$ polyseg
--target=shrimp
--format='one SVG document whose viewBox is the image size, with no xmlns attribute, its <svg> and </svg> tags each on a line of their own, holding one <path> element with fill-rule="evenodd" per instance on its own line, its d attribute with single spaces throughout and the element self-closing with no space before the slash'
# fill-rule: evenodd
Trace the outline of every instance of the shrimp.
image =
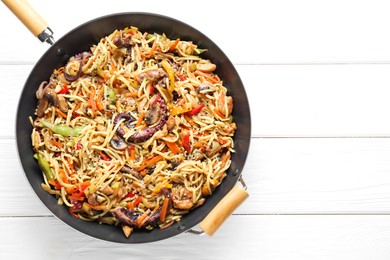
<svg viewBox="0 0 390 260">
<path fill-rule="evenodd" d="M 172 192 L 172 199 L 174 207 L 180 209 L 184 210 L 188 210 L 192 208 L 194 205 L 193 201 L 192 200 L 192 193 L 186 189 L 184 189 L 184 193 L 183 191 L 181 196 L 181 192 L 175 191 L 177 192 Z"/>
<path fill-rule="evenodd" d="M 227 96 L 225 95 L 227 94 L 223 93 L 218 97 L 217 104 L 217 108 L 220 113 L 226 117 L 227 117 L 232 113 L 233 107 L 233 100 L 231 96 Z"/>
</svg>

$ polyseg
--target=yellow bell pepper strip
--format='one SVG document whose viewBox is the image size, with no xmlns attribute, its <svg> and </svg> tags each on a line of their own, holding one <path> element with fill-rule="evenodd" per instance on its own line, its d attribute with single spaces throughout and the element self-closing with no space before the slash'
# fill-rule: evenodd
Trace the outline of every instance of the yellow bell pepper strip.
<svg viewBox="0 0 390 260">
<path fill-rule="evenodd" d="M 45 176 L 48 181 L 52 181 L 55 180 L 55 176 L 52 171 L 48 162 L 44 157 L 44 156 L 38 153 L 37 156 L 38 161 L 38 165 L 43 172 Z"/>
<path fill-rule="evenodd" d="M 164 68 L 168 75 L 169 83 L 168 90 L 171 94 L 172 93 L 174 89 L 175 79 L 174 71 L 172 67 L 166 59 L 161 62 L 162 67 Z"/>
<path fill-rule="evenodd" d="M 71 136 L 75 137 L 79 136 L 81 132 L 85 127 L 86 126 L 77 126 L 73 128 L 69 126 L 63 125 L 53 124 L 48 122 L 44 120 L 42 120 L 40 121 L 43 126 L 48 128 L 55 133 L 59 134 L 63 136 Z"/>
<path fill-rule="evenodd" d="M 193 109 L 189 106 L 187 107 L 177 106 L 173 104 L 169 104 L 168 107 L 169 111 L 170 109 L 170 114 L 171 116 L 175 116 L 181 114 L 186 113 L 192 110 Z"/>
</svg>

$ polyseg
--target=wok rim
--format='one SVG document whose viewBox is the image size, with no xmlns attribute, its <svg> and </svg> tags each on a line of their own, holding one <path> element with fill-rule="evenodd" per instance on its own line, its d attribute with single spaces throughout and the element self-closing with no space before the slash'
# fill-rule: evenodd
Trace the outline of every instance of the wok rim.
<svg viewBox="0 0 390 260">
<path fill-rule="evenodd" d="M 222 50 L 209 38 L 197 29 L 186 23 L 171 17 L 160 14 L 144 12 L 120 12 L 101 16 L 85 22 L 72 29 L 57 40 L 40 58 L 34 66 L 26 80 L 19 99 L 16 116 L 16 138 L 17 150 L 20 164 L 23 169 L 24 175 L 28 181 L 32 189 L 41 202 L 57 219 L 83 234 L 98 239 L 110 242 L 121 243 L 148 243 L 170 238 L 191 229 L 202 221 L 215 206 L 236 184 L 241 175 L 249 152 L 251 136 L 251 117 L 248 98 L 243 84 L 240 77 L 233 64 Z M 66 206 L 58 206 L 56 197 L 44 191 L 37 183 L 38 178 L 42 184 L 42 174 L 38 167 L 36 161 L 34 167 L 31 163 L 32 158 L 26 158 L 26 150 L 32 150 L 31 143 L 31 139 L 28 145 L 31 149 L 26 149 L 26 134 L 31 132 L 22 127 L 27 124 L 21 120 L 29 120 L 19 115 L 26 114 L 24 101 L 28 101 L 25 97 L 29 87 L 31 86 L 34 78 L 38 75 L 37 71 L 51 59 L 48 55 L 53 55 L 53 50 L 56 54 L 61 47 L 63 42 L 67 42 L 72 36 L 77 35 L 86 28 L 103 22 L 107 20 L 113 20 L 121 18 L 121 20 L 132 20 L 131 16 L 147 18 L 152 18 L 161 22 L 175 25 L 186 28 L 192 33 L 196 33 L 196 39 L 192 39 L 194 43 L 201 47 L 204 43 L 214 51 L 217 57 L 221 58 L 226 63 L 222 68 L 227 67 L 234 74 L 235 80 L 239 87 L 240 99 L 244 102 L 240 102 L 239 106 L 234 105 L 233 116 L 236 123 L 238 117 L 240 121 L 242 117 L 234 113 L 237 109 L 246 111 L 248 115 L 244 115 L 245 130 L 239 140 L 243 142 L 240 154 L 234 153 L 232 156 L 232 164 L 228 170 L 226 177 L 211 196 L 206 199 L 206 203 L 183 217 L 181 221 L 174 224 L 168 229 L 161 231 L 157 228 L 151 231 L 144 231 L 134 232 L 129 238 L 125 238 L 120 227 L 116 227 L 111 225 L 101 225 L 96 222 L 86 222 L 73 217 L 69 214 L 64 215 L 64 210 L 67 210 Z M 146 31 L 138 26 L 134 21 L 126 25 L 138 27 L 140 31 Z M 71 42 L 78 43 L 83 46 L 88 44 L 76 40 Z M 207 48 L 206 57 L 210 56 L 210 48 Z M 233 91 L 233 87 L 224 86 L 228 88 L 228 93 Z M 29 115 L 35 118 L 34 112 L 29 110 Z M 66 55 L 61 58 L 63 64 L 67 59 Z M 239 167 L 233 167 L 233 163 L 237 163 Z M 218 71 L 218 63 L 217 66 L 217 74 L 221 75 Z M 34 176 L 38 169 L 39 174 Z M 52 72 L 55 67 L 50 67 Z M 35 96 L 35 90 L 29 90 L 33 92 Z M 238 127 L 234 138 L 236 138 Z M 99 41 L 102 36 L 98 36 Z M 115 27 L 117 30 L 122 28 Z M 177 33 L 180 37 L 181 32 Z M 232 95 L 234 100 L 237 98 Z M 198 42 L 202 42 L 201 46 Z M 93 223 L 94 226 L 89 226 Z M 117 235 L 119 230 L 120 235 Z"/>
</svg>

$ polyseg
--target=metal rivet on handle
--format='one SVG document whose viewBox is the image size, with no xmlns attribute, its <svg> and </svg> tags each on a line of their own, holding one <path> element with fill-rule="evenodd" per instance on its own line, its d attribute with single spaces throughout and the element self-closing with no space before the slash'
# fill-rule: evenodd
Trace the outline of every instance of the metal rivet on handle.
<svg viewBox="0 0 390 260">
<path fill-rule="evenodd" d="M 58 57 L 59 56 L 64 56 L 65 54 L 65 50 L 62 48 L 58 48 L 56 53 Z"/>
<path fill-rule="evenodd" d="M 186 225 L 184 224 L 182 224 L 177 227 L 178 230 L 182 230 L 186 228 Z"/>
</svg>

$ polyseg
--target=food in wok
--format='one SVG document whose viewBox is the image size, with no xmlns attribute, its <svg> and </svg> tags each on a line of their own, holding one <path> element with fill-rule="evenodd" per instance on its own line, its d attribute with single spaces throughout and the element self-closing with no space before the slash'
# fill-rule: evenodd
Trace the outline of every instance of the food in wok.
<svg viewBox="0 0 390 260">
<path fill-rule="evenodd" d="M 167 228 L 191 210 L 201 206 L 223 180 L 230 165 L 234 146 L 233 138 L 236 128 L 232 115 L 233 99 L 228 94 L 222 80 L 215 74 L 216 66 L 212 62 L 201 57 L 202 50 L 192 42 L 179 39 L 170 39 L 163 34 L 142 32 L 133 26 L 112 32 L 88 51 L 72 56 L 65 66 L 55 70 L 47 81 L 42 82 L 36 93 L 38 103 L 35 114 L 30 118 L 33 125 L 31 136 L 37 162 L 43 173 L 42 188 L 58 198 L 58 204 L 65 204 L 73 216 L 83 220 L 121 226 L 127 238 L 135 229 Z"/>
</svg>

